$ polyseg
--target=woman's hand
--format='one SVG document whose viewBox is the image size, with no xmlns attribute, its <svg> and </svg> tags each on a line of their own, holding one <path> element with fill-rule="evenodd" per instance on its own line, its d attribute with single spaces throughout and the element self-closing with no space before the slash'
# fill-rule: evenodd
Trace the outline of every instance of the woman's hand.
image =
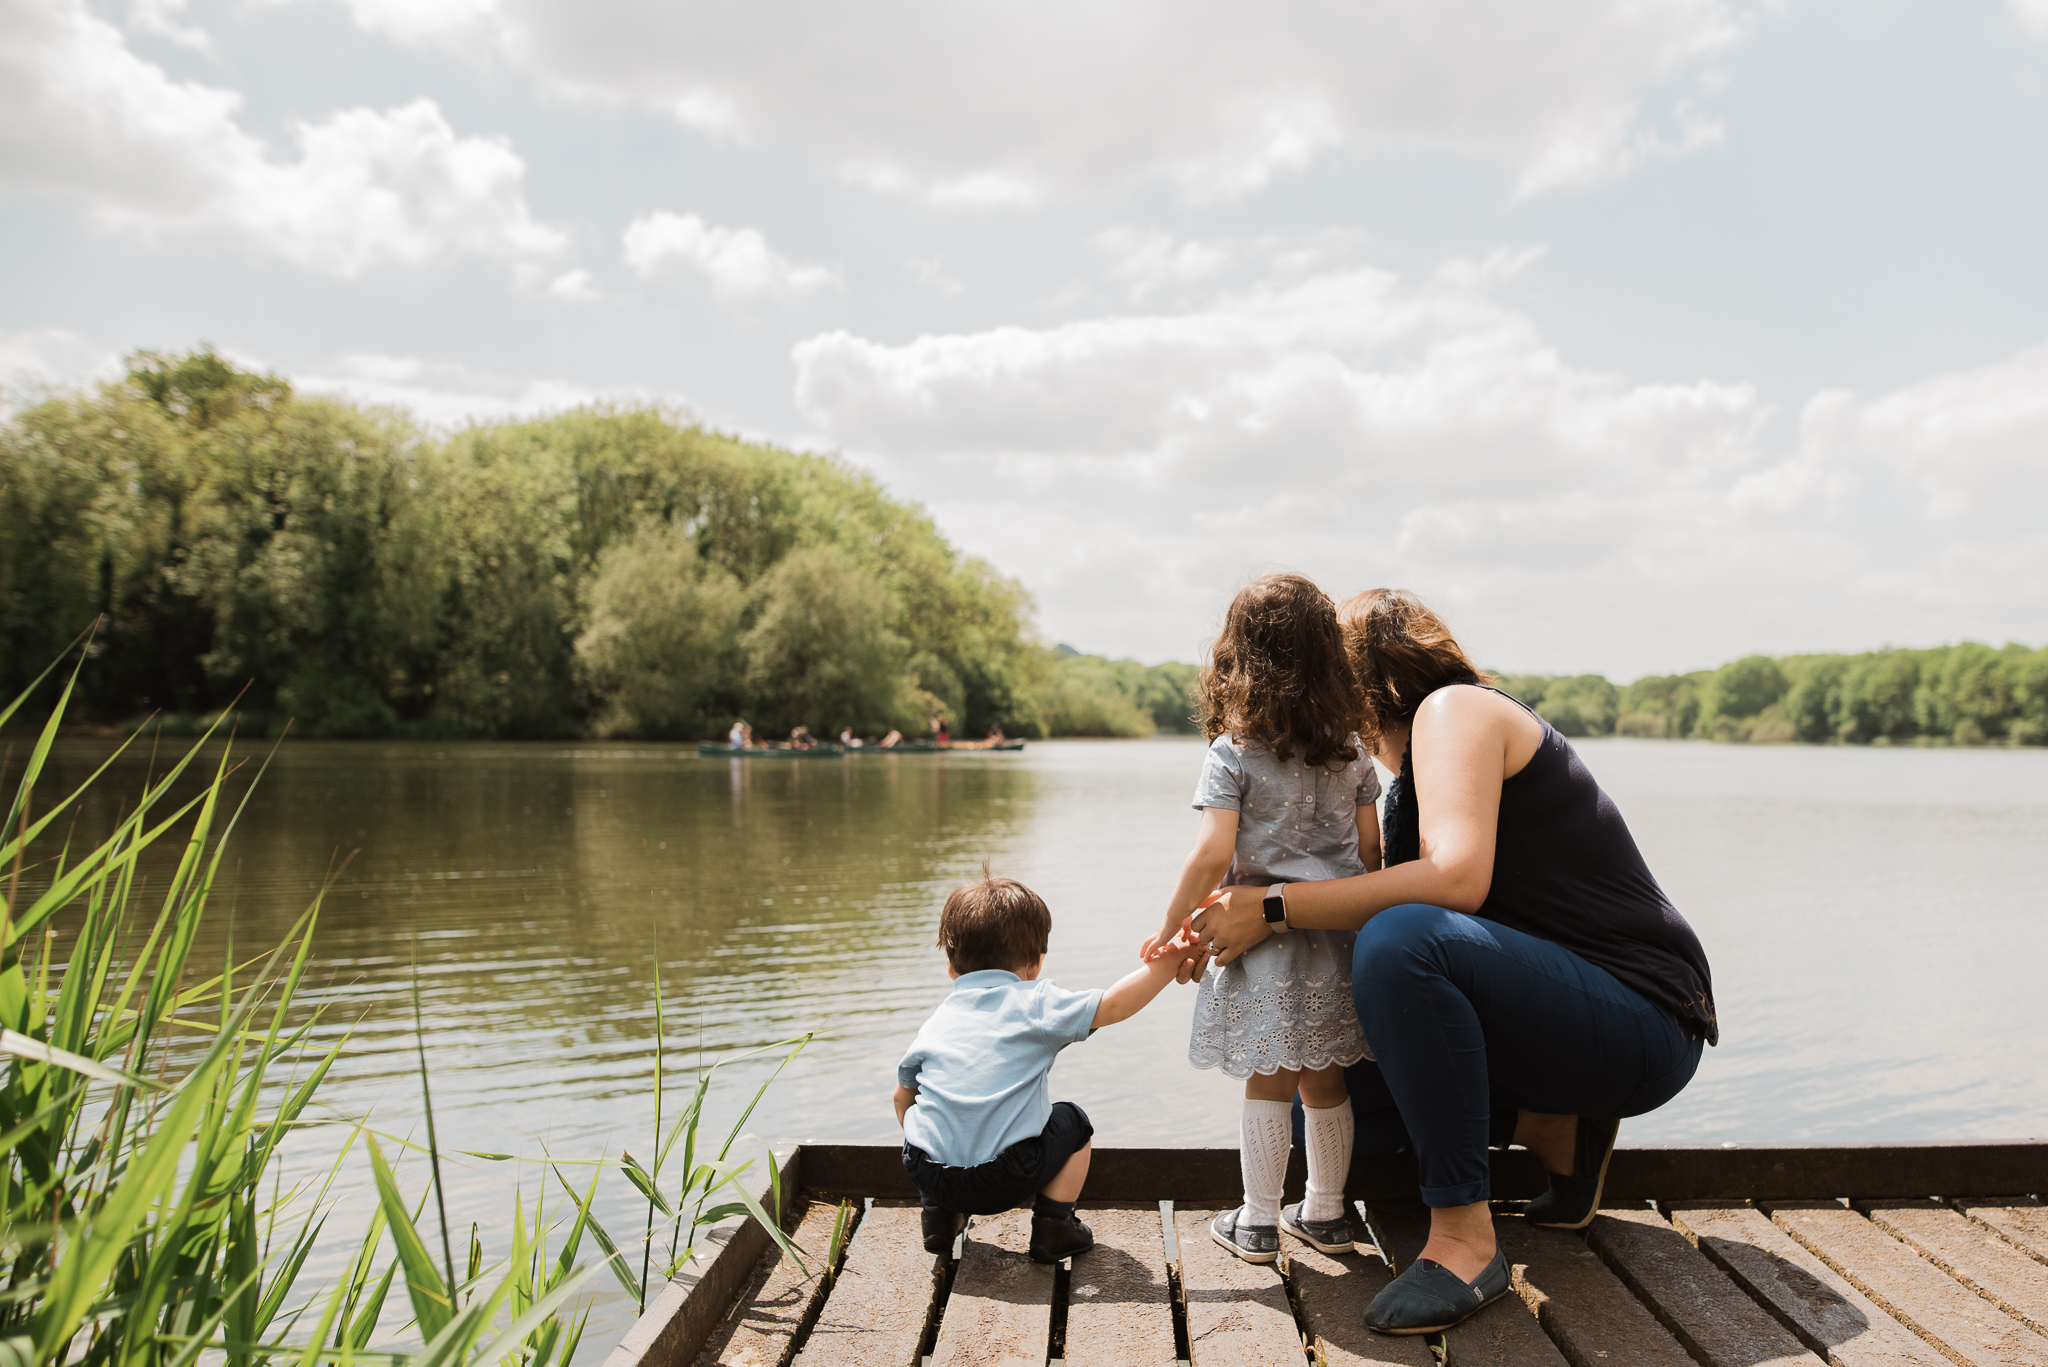
<svg viewBox="0 0 2048 1367">
<path fill-rule="evenodd" d="M 1229 964 L 1272 933 L 1264 918 L 1263 899 L 1267 889 L 1261 886 L 1238 885 L 1217 890 L 1192 919 L 1192 929 L 1219 964 Z"/>
</svg>

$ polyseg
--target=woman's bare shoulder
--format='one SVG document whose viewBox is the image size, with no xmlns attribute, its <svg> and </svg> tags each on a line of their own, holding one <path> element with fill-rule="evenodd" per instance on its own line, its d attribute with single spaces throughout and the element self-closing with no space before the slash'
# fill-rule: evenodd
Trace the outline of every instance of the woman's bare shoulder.
<svg viewBox="0 0 2048 1367">
<path fill-rule="evenodd" d="M 1542 740 L 1542 725 L 1524 706 L 1495 691 L 1474 685 L 1452 684 L 1431 692 L 1418 710 L 1414 725 L 1417 739 L 1456 746 L 1502 746 L 1509 774 L 1519 771 Z"/>
</svg>

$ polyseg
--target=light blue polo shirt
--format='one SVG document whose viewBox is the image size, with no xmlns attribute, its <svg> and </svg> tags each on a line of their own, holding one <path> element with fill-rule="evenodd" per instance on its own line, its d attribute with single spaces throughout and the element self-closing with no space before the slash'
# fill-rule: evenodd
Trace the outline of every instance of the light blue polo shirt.
<svg viewBox="0 0 2048 1367">
<path fill-rule="evenodd" d="M 1088 1037 L 1103 994 L 1100 989 L 1071 993 L 1044 979 L 1026 982 L 1007 970 L 991 969 L 964 974 L 920 1030 L 898 1067 L 899 1083 L 920 1093 L 904 1119 L 905 1138 L 943 1165 L 967 1167 L 987 1162 L 1013 1143 L 1042 1133 L 1050 1115 L 1047 1075 L 1060 1049 Z"/>
</svg>

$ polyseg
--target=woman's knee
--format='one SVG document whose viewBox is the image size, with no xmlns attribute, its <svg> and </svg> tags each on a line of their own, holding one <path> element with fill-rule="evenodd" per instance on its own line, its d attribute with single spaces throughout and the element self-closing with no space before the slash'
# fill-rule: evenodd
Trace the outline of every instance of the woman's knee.
<svg viewBox="0 0 2048 1367">
<path fill-rule="evenodd" d="M 1458 914 L 1437 906 L 1416 903 L 1389 907 L 1371 918 L 1357 934 L 1354 949 L 1353 979 L 1354 989 L 1383 985 L 1412 965 L 1419 956 L 1425 958 L 1452 931 Z"/>
</svg>

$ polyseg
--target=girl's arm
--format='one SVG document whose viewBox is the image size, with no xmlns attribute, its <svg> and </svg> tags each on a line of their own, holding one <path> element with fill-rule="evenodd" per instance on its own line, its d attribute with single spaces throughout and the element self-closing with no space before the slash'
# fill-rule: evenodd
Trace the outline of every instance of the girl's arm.
<svg viewBox="0 0 2048 1367">
<path fill-rule="evenodd" d="M 1426 776 L 1419 815 L 1420 858 L 1353 878 L 1287 885 L 1285 896 L 1288 924 L 1295 928 L 1357 930 L 1382 909 L 1415 901 L 1470 913 L 1483 904 L 1490 889 L 1501 788 L 1511 766 L 1518 773 L 1540 743 L 1542 731 L 1518 705 L 1480 688 L 1448 687 L 1431 695 L 1416 714 L 1411 739 L 1415 773 Z M 1268 936 L 1261 905 L 1266 887 L 1235 888 L 1195 918 L 1197 933 L 1221 942 L 1217 961 L 1228 963 Z"/>
<path fill-rule="evenodd" d="M 1202 809 L 1195 846 L 1187 858 L 1166 909 L 1159 933 L 1151 943 L 1162 948 L 1180 931 L 1184 920 L 1204 897 L 1214 890 L 1228 870 L 1232 860 L 1240 813 L 1229 808 L 1206 807 Z"/>
<path fill-rule="evenodd" d="M 892 1100 L 899 1126 L 903 1125 L 907 1110 L 916 1103 L 918 1094 L 916 1090 L 898 1083 L 895 1088 Z"/>
<path fill-rule="evenodd" d="M 1382 865 L 1381 838 L 1377 807 L 1369 803 L 1356 808 L 1356 819 L 1358 834 L 1358 849 L 1361 861 L 1368 873 L 1378 871 Z"/>
</svg>

